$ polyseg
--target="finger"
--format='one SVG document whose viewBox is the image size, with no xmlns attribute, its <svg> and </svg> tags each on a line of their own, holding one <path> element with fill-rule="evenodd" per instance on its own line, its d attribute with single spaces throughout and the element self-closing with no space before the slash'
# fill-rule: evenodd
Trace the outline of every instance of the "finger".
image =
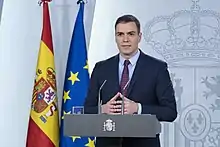
<svg viewBox="0 0 220 147">
<path fill-rule="evenodd" d="M 114 113 L 121 112 L 121 108 L 116 108 L 114 109 L 113 109 L 108 110 L 112 113 Z"/>
<path fill-rule="evenodd" d="M 119 94 L 122 99 L 124 99 L 124 101 L 127 101 L 131 99 L 128 99 L 128 98 L 124 96 L 120 93 L 121 94 Z"/>
<path fill-rule="evenodd" d="M 120 100 L 116 101 L 115 100 L 115 104 L 122 104 L 122 101 Z"/>
<path fill-rule="evenodd" d="M 113 108 L 108 111 L 111 113 L 115 113 L 115 109 Z"/>
<path fill-rule="evenodd" d="M 114 109 L 121 108 L 117 105 L 110 105 L 109 107 L 110 109 Z"/>
<path fill-rule="evenodd" d="M 125 96 L 121 93 L 119 93 L 120 98 L 125 98 Z"/>
<path fill-rule="evenodd" d="M 124 108 L 127 109 L 129 108 L 129 103 L 125 103 Z"/>
<path fill-rule="evenodd" d="M 127 110 L 123 112 L 125 113 L 123 114 L 131 114 L 133 113 L 129 113 L 131 112 Z"/>
<path fill-rule="evenodd" d="M 128 114 L 128 109 L 125 108 L 124 110 L 124 114 Z"/>
<path fill-rule="evenodd" d="M 119 112 L 110 112 L 107 114 L 115 115 L 122 114 Z"/>
<path fill-rule="evenodd" d="M 130 101 L 124 101 L 125 106 L 126 105 L 130 104 Z"/>
<path fill-rule="evenodd" d="M 110 105 L 116 105 L 117 103 L 117 101 L 110 101 Z"/>
<path fill-rule="evenodd" d="M 115 109 L 115 113 L 121 113 L 121 108 L 117 108 L 119 109 Z"/>
<path fill-rule="evenodd" d="M 125 112 L 123 113 L 125 114 L 129 114 L 129 112 L 127 111 Z"/>
<path fill-rule="evenodd" d="M 110 113 L 114 113 L 114 109 L 110 109 L 109 112 Z"/>
<path fill-rule="evenodd" d="M 119 91 L 110 101 L 115 101 L 120 95 Z"/>
<path fill-rule="evenodd" d="M 114 107 L 112 108 L 117 109 L 123 107 L 120 105 L 114 105 Z"/>
<path fill-rule="evenodd" d="M 111 113 L 114 115 L 118 115 L 122 114 L 118 112 L 116 113 Z"/>
<path fill-rule="evenodd" d="M 121 93 L 119 93 L 119 95 L 122 99 L 122 97 L 127 98 L 126 96 Z"/>
<path fill-rule="evenodd" d="M 115 105 L 109 105 L 110 110 L 111 109 L 114 109 Z"/>
<path fill-rule="evenodd" d="M 110 103 L 111 105 L 115 105 L 122 104 L 122 101 L 121 100 L 117 100 L 115 101 L 111 101 Z"/>
<path fill-rule="evenodd" d="M 117 103 L 117 101 L 116 100 L 112 100 L 112 99 L 108 102 L 110 106 L 111 105 L 116 105 Z"/>
</svg>

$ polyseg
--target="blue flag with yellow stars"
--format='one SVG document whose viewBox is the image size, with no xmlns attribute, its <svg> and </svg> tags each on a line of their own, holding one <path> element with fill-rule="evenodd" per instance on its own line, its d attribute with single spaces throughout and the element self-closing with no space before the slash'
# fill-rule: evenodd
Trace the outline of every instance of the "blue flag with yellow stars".
<svg viewBox="0 0 220 147">
<path fill-rule="evenodd" d="M 64 84 L 62 105 L 61 114 L 60 139 L 60 147 L 95 147 L 94 142 L 94 137 L 88 137 L 74 136 L 70 137 L 64 136 L 63 128 L 63 124 L 64 114 L 79 113 L 81 113 L 80 107 L 83 107 L 83 104 L 86 96 L 89 83 L 89 76 L 88 67 L 87 54 L 86 43 L 84 27 L 83 19 L 84 11 L 84 2 L 81 0 L 79 0 L 78 3 L 80 6 L 75 23 L 75 24 L 70 45 L 69 53 L 68 58 L 65 79 Z M 80 111 L 78 112 L 72 112 L 74 111 Z M 74 108 L 79 108 L 77 109 L 72 109 Z"/>
</svg>

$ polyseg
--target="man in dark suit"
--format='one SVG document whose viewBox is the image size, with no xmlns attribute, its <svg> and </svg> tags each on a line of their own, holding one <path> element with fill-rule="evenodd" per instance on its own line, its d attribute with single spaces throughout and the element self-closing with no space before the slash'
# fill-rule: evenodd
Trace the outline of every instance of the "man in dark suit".
<svg viewBox="0 0 220 147">
<path fill-rule="evenodd" d="M 118 18 L 115 24 L 115 39 L 120 53 L 106 60 L 96 63 L 92 73 L 87 97 L 84 104 L 85 113 L 93 114 L 98 112 L 98 92 L 100 87 L 106 79 L 106 82 L 102 89 L 101 96 L 102 101 L 101 112 L 108 114 L 121 114 L 122 94 L 125 95 L 124 102 L 124 114 L 154 114 L 159 121 L 164 121 L 171 122 L 175 120 L 177 116 L 176 104 L 173 86 L 168 72 L 166 63 L 143 53 L 138 47 L 142 35 L 140 31 L 140 24 L 137 18 L 131 15 L 125 15 Z M 155 138 L 96 138 L 96 147 L 108 147 L 113 146 L 134 147 L 160 147 L 159 133 Z"/>
</svg>

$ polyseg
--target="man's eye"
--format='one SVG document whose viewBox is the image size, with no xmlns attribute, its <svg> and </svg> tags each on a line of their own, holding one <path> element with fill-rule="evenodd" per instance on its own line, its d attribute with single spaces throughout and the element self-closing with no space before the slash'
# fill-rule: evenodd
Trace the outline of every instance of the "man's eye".
<svg viewBox="0 0 220 147">
<path fill-rule="evenodd" d="M 135 35 L 135 33 L 130 33 L 127 35 L 131 36 Z"/>
<path fill-rule="evenodd" d="M 118 33 L 118 36 L 122 36 L 124 34 L 122 33 Z"/>
</svg>

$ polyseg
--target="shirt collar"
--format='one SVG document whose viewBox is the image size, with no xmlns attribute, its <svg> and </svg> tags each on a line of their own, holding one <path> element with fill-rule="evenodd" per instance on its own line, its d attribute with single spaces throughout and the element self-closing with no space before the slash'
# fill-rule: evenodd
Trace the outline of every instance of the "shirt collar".
<svg viewBox="0 0 220 147">
<path fill-rule="evenodd" d="M 140 53 L 139 49 L 138 49 L 134 56 L 132 56 L 129 60 L 132 66 L 134 66 L 136 63 L 139 57 Z M 121 56 L 121 53 L 119 56 L 119 61 L 120 65 L 122 65 L 123 67 L 124 62 L 126 59 L 125 58 Z"/>
</svg>

